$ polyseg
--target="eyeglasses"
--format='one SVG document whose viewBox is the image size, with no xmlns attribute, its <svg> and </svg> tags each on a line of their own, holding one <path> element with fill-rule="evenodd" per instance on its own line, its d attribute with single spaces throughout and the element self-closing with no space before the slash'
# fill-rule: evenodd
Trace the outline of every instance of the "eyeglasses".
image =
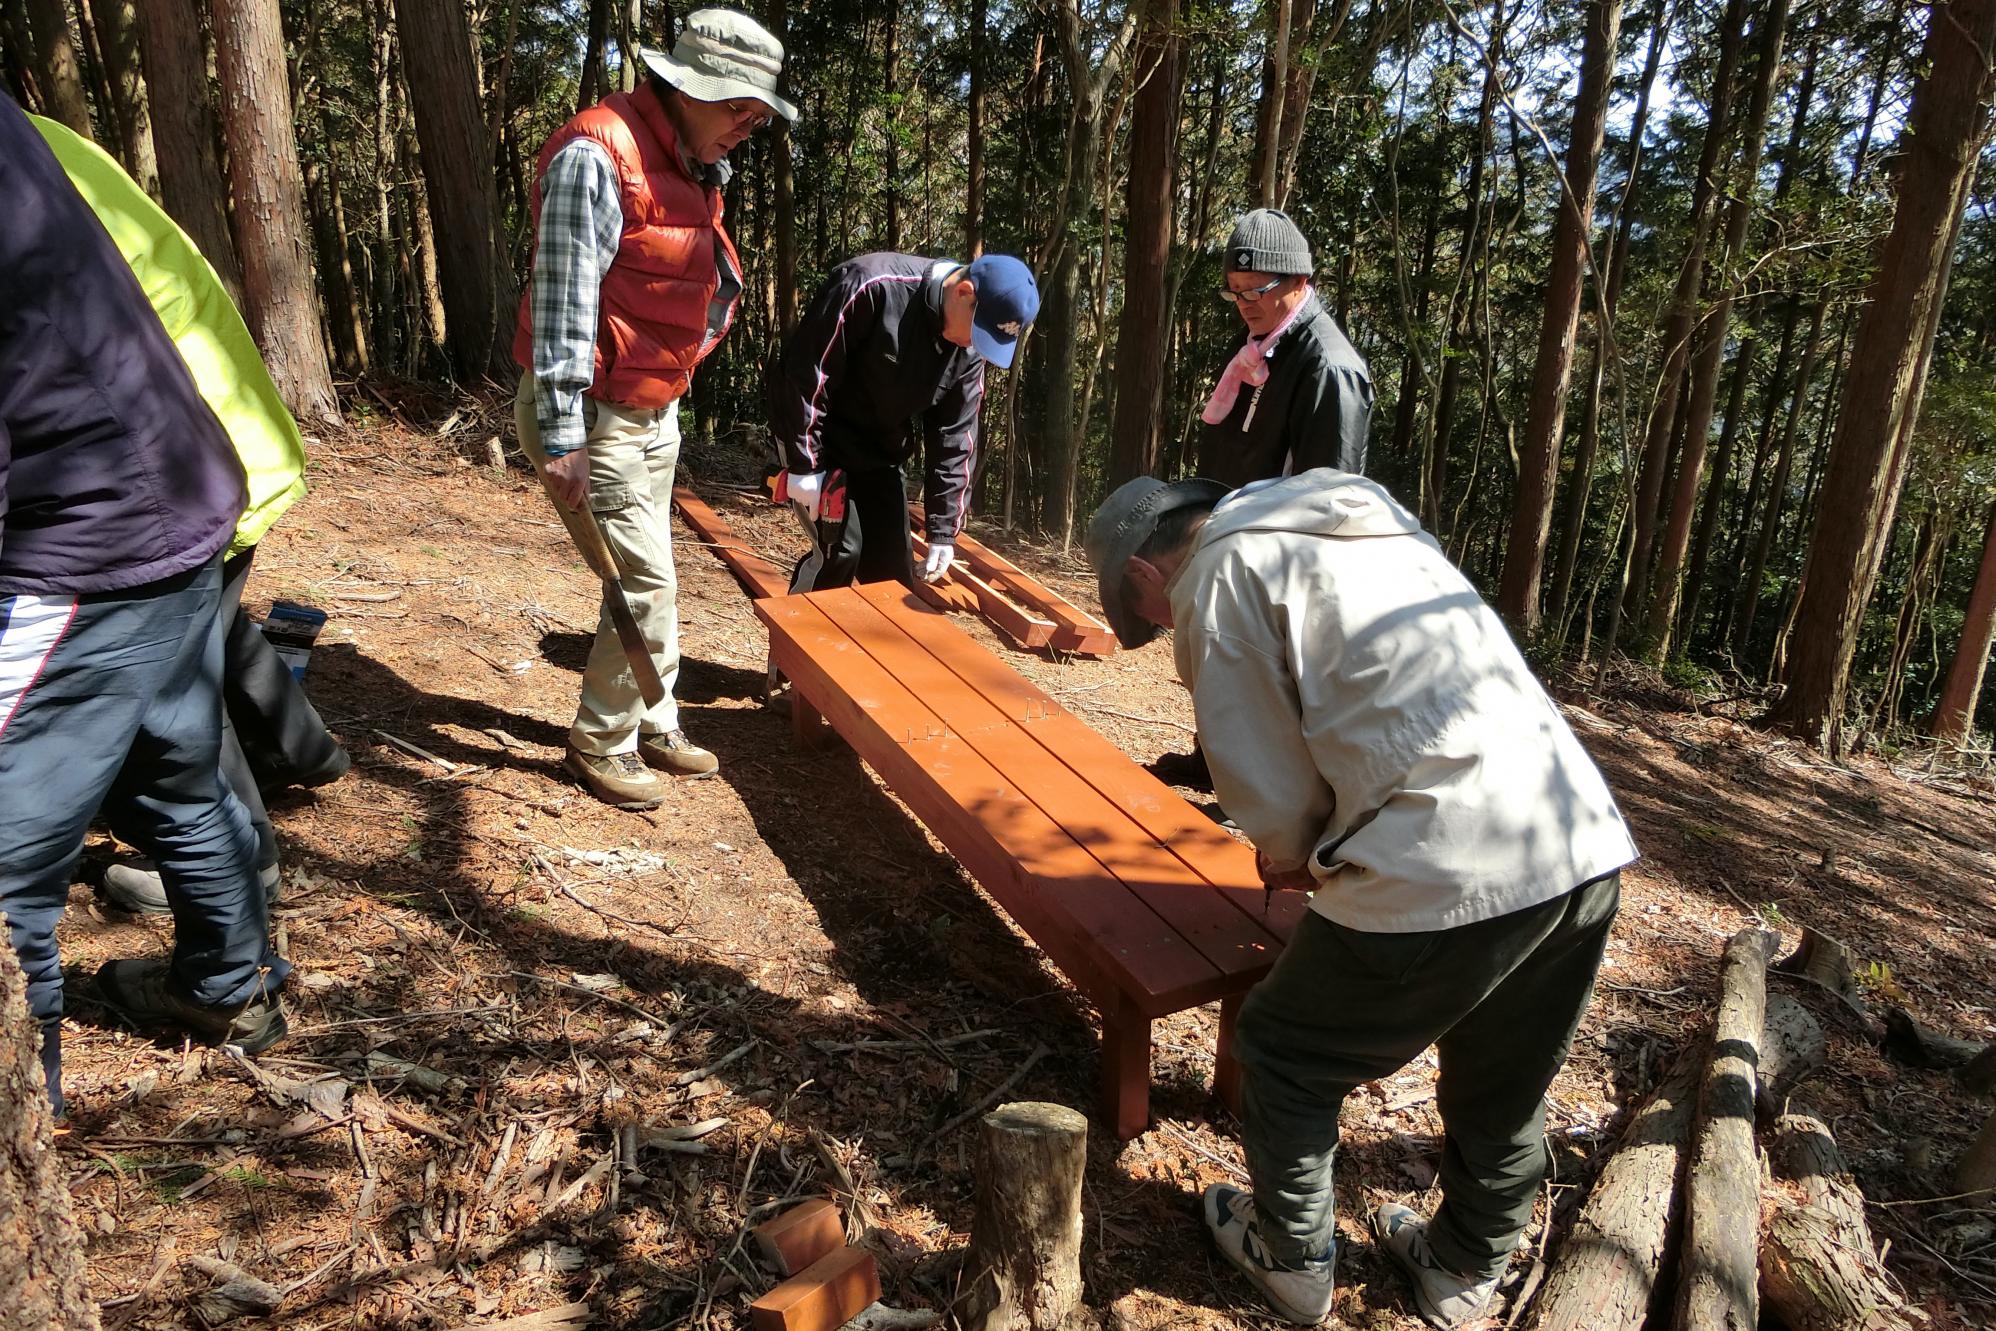
<svg viewBox="0 0 1996 1331">
<path fill-rule="evenodd" d="M 772 123 L 775 115 L 758 102 L 751 100 L 732 100 L 722 103 L 738 124 L 746 122 L 751 130 L 760 129 Z"/>
<path fill-rule="evenodd" d="M 1258 302 L 1270 292 L 1287 280 L 1286 276 L 1278 276 L 1264 285 L 1244 291 L 1237 291 L 1230 288 L 1222 288 L 1218 294 L 1224 302 L 1235 305 Z"/>
</svg>

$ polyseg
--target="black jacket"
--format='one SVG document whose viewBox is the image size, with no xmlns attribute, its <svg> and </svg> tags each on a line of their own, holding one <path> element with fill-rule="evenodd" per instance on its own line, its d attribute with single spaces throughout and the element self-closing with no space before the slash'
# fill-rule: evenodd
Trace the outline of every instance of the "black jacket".
<svg viewBox="0 0 1996 1331">
<path fill-rule="evenodd" d="M 0 596 L 122 592 L 199 567 L 230 541 L 245 502 L 243 467 L 130 268 L 24 112 L 0 93 L 0 586 Z"/>
<path fill-rule="evenodd" d="M 770 425 L 779 464 L 791 472 L 897 469 L 922 445 L 926 452 L 925 501 L 928 539 L 952 542 L 964 523 L 973 471 L 985 363 L 973 351 L 942 340 L 942 278 L 954 265 L 903 253 L 875 253 L 858 256 L 832 270 L 766 375 Z"/>
<path fill-rule="evenodd" d="M 1269 360 L 1269 379 L 1258 388 L 1243 387 L 1226 421 L 1202 426 L 1198 474 L 1236 488 L 1252 481 L 1326 467 L 1362 475 L 1366 458 L 1368 421 L 1374 393 L 1366 364 L 1312 291 L 1292 328 L 1282 336 Z"/>
</svg>

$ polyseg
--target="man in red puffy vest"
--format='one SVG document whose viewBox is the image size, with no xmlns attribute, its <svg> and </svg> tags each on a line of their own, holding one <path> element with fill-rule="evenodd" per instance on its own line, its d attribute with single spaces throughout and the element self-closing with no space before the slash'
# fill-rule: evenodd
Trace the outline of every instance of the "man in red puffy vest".
<svg viewBox="0 0 1996 1331">
<path fill-rule="evenodd" d="M 651 77 L 634 92 L 614 94 L 572 119 L 549 139 L 538 159 L 534 193 L 537 240 L 532 278 L 519 313 L 513 356 L 524 369 L 515 415 L 523 448 L 542 457 L 549 486 L 563 503 L 592 510 L 623 572 L 623 586 L 668 694 L 661 706 L 645 706 L 608 613 L 599 621 L 563 766 L 599 798 L 619 808 L 654 808 L 664 797 L 659 772 L 690 777 L 712 775 L 718 760 L 684 736 L 672 696 L 679 665 L 676 589 L 668 521 L 680 439 L 676 410 L 697 365 L 712 352 L 731 325 L 743 287 L 741 263 L 721 220 L 731 150 L 778 114 L 794 123 L 797 109 L 776 93 L 784 49 L 770 33 L 740 12 L 706 8 L 690 14 L 672 53 L 641 51 Z"/>
</svg>

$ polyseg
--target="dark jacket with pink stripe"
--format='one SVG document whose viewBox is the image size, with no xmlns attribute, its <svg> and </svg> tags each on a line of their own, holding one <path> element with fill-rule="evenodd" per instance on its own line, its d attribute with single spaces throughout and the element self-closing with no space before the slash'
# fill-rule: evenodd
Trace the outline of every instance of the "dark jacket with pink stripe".
<svg viewBox="0 0 1996 1331">
<path fill-rule="evenodd" d="M 953 541 L 964 523 L 974 465 L 985 364 L 977 354 L 942 340 L 942 277 L 955 265 L 913 255 L 883 252 L 858 256 L 833 269 L 767 373 L 770 423 L 778 463 L 791 472 L 898 468 L 922 447 L 926 454 L 925 483 L 926 535 L 932 541 Z"/>
<path fill-rule="evenodd" d="M 198 567 L 228 543 L 245 503 L 244 472 L 226 435 L 204 402 L 137 280 L 42 138 L 16 104 L 0 93 L 0 586 L 0 595 L 113 592 L 131 589 Z"/>
</svg>

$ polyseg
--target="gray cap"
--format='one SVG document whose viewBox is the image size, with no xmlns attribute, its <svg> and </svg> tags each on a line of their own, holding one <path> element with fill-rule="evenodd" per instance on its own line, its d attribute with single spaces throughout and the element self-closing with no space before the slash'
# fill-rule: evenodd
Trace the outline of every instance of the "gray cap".
<svg viewBox="0 0 1996 1331">
<path fill-rule="evenodd" d="M 1091 520 L 1084 539 L 1085 552 L 1098 577 L 1100 597 L 1104 612 L 1122 647 L 1135 650 L 1155 638 L 1157 626 L 1135 614 L 1126 601 L 1125 566 L 1151 536 L 1164 515 L 1185 507 L 1211 508 L 1229 492 L 1223 484 L 1198 477 L 1168 484 L 1152 477 L 1139 477 L 1124 484 L 1107 498 Z"/>
<path fill-rule="evenodd" d="M 1227 246 L 1226 271 L 1263 273 L 1271 275 L 1308 275 L 1313 271 L 1309 243 L 1284 211 L 1264 208 L 1248 212 L 1237 221 Z"/>
<path fill-rule="evenodd" d="M 640 54 L 647 67 L 662 80 L 694 100 L 712 102 L 749 97 L 764 102 L 791 124 L 798 120 L 797 107 L 776 93 L 784 58 L 784 47 L 768 30 L 747 15 L 732 10 L 713 8 L 691 12 L 671 54 L 641 47 Z"/>
</svg>

